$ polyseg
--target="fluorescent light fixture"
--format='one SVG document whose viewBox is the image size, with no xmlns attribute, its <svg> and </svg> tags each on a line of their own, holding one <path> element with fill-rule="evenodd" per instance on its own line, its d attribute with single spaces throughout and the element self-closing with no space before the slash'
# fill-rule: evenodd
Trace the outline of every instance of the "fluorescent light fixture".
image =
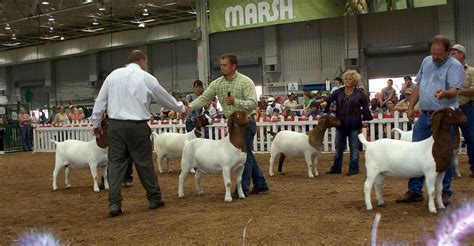
<svg viewBox="0 0 474 246">
<path fill-rule="evenodd" d="M 138 27 L 141 28 L 145 28 L 145 23 L 142 23 L 138 24 Z"/>
<path fill-rule="evenodd" d="M 105 28 L 98 28 L 94 29 L 88 28 L 87 29 L 83 29 L 80 31 L 92 33 L 100 31 L 104 29 Z"/>
<path fill-rule="evenodd" d="M 52 21 L 51 22 L 55 20 L 53 16 L 49 16 L 48 21 Z"/>
<path fill-rule="evenodd" d="M 86 0 L 81 4 L 87 4 L 95 2 L 92 0 Z"/>
<path fill-rule="evenodd" d="M 61 35 L 60 40 L 64 40 L 66 39 L 62 36 Z"/>
<path fill-rule="evenodd" d="M 16 40 L 17 38 L 16 39 L 16 34 L 13 33 L 11 38 L 12 40 Z"/>
<path fill-rule="evenodd" d="M 142 15 L 144 16 L 148 16 L 149 14 L 148 10 L 145 8 L 144 7 Z"/>
<path fill-rule="evenodd" d="M 198 14 L 194 11 L 191 11 L 187 13 L 195 15 Z"/>
<path fill-rule="evenodd" d="M 22 44 L 19 42 L 15 42 L 17 43 L 4 43 L 1 45 L 11 47 L 16 46 Z"/>
<path fill-rule="evenodd" d="M 170 6 L 178 4 L 176 3 L 178 2 L 174 2 L 170 3 L 162 5 L 163 6 Z"/>
<path fill-rule="evenodd" d="M 43 0 L 41 3 L 44 5 L 49 5 L 49 1 L 47 0 Z"/>
<path fill-rule="evenodd" d="M 92 25 L 99 25 L 99 23 L 98 23 L 97 19 L 93 19 Z"/>
<path fill-rule="evenodd" d="M 149 20 L 137 21 L 139 20 L 135 21 L 131 21 L 131 23 L 135 24 L 146 23 L 153 22 L 156 20 L 154 19 L 147 19 Z"/>
<path fill-rule="evenodd" d="M 45 36 L 39 37 L 39 38 L 43 40 L 50 40 L 60 38 L 60 36 L 58 35 L 54 35 L 56 36 L 51 36 L 47 37 L 49 36 Z"/>
<path fill-rule="evenodd" d="M 103 4 L 102 4 L 100 8 L 97 10 L 101 11 L 105 11 L 106 9 Z"/>
<path fill-rule="evenodd" d="M 11 30 L 11 28 L 9 24 L 7 23 L 5 26 L 5 30 Z"/>
<path fill-rule="evenodd" d="M 51 25 L 49 28 L 49 33 L 51 33 L 55 30 L 54 29 Z"/>
</svg>

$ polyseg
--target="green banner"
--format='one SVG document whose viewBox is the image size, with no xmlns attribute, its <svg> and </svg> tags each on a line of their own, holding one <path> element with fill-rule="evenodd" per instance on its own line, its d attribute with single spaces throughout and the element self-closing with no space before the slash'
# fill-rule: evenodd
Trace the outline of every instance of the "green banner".
<svg viewBox="0 0 474 246">
<path fill-rule="evenodd" d="M 210 20 L 210 32 L 219 32 L 287 23 L 344 16 L 344 15 L 363 14 L 374 12 L 378 12 L 430 6 L 446 4 L 448 0 L 209 0 Z"/>
</svg>

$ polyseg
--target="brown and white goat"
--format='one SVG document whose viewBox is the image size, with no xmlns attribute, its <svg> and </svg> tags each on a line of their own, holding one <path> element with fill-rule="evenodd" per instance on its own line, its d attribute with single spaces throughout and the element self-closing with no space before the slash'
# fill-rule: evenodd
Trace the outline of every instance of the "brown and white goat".
<svg viewBox="0 0 474 246">
<path fill-rule="evenodd" d="M 304 155 L 308 170 L 308 177 L 312 178 L 319 175 L 317 168 L 317 159 L 320 153 L 323 140 L 326 129 L 333 127 L 340 126 L 341 124 L 340 120 L 332 115 L 325 115 L 318 120 L 318 125 L 309 132 L 307 133 L 302 133 L 291 131 L 280 131 L 275 135 L 271 145 L 271 156 L 269 162 L 269 170 L 270 176 L 274 176 L 273 167 L 274 160 L 278 154 L 280 154 L 279 167 L 279 172 L 281 172 L 283 162 L 286 156 L 293 157 L 300 157 Z"/>
<path fill-rule="evenodd" d="M 184 197 L 184 184 L 187 176 L 191 169 L 196 168 L 195 181 L 196 191 L 198 195 L 203 194 L 201 183 L 201 177 L 202 173 L 222 173 L 223 175 L 226 192 L 225 195 L 225 202 L 232 202 L 231 191 L 231 173 L 235 173 L 236 178 L 238 195 L 241 199 L 245 198 L 241 183 L 244 166 L 247 156 L 247 147 L 245 143 L 245 135 L 250 119 L 249 115 L 245 112 L 241 111 L 236 111 L 229 116 L 227 124 L 229 133 L 228 136 L 219 140 L 213 140 L 198 138 L 186 142 L 183 150 L 181 162 L 181 173 L 179 177 L 179 182 L 178 197 Z"/>
<path fill-rule="evenodd" d="M 406 178 L 425 176 L 426 185 L 429 197 L 428 207 L 430 212 L 437 213 L 434 201 L 435 193 L 439 209 L 445 209 L 442 199 L 442 180 L 447 169 L 451 162 L 453 148 L 451 143 L 452 141 L 450 126 L 464 124 L 468 121 L 465 116 L 461 111 L 450 108 L 444 108 L 433 113 L 432 118 L 432 136 L 425 140 L 418 142 L 408 142 L 390 139 L 382 139 L 372 142 L 368 142 L 363 134 L 358 135 L 359 139 L 366 147 L 365 158 L 367 173 L 367 178 L 364 186 L 365 200 L 367 210 L 373 210 L 370 197 L 372 186 L 375 186 L 375 190 L 378 206 L 382 206 L 384 203 L 381 190 L 385 176 L 390 176 Z M 454 136 L 459 138 L 459 134 Z"/>
</svg>

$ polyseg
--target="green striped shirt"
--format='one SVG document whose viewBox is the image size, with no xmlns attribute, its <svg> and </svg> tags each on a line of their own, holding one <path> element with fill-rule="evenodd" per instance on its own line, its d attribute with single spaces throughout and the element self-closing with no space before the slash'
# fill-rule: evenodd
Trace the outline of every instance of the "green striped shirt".
<svg viewBox="0 0 474 246">
<path fill-rule="evenodd" d="M 236 71 L 232 79 L 228 80 L 223 76 L 213 81 L 203 93 L 202 95 L 190 103 L 189 107 L 193 110 L 201 108 L 217 96 L 219 101 L 223 108 L 223 114 L 227 117 L 235 111 L 244 111 L 248 113 L 253 113 L 257 106 L 257 100 L 254 82 L 248 77 Z M 228 105 L 224 102 L 229 91 L 235 99 L 234 105 Z"/>
</svg>

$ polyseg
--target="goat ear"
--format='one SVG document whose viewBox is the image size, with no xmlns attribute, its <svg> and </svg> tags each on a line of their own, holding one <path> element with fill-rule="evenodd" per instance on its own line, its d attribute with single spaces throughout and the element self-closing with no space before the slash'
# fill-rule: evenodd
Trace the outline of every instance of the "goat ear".
<svg viewBox="0 0 474 246">
<path fill-rule="evenodd" d="M 436 134 L 438 131 L 441 125 L 441 122 L 444 116 L 444 111 L 440 110 L 435 112 L 434 112 L 431 117 L 432 130 L 432 134 Z"/>
<path fill-rule="evenodd" d="M 233 116 L 231 116 L 228 118 L 227 125 L 228 131 L 230 132 L 233 126 Z"/>
</svg>

